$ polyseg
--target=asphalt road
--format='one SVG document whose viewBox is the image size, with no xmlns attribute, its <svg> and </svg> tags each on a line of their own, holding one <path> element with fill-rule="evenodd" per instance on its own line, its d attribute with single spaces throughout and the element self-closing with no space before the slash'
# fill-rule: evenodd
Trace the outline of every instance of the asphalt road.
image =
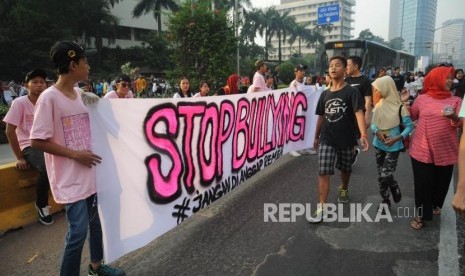
<svg viewBox="0 0 465 276">
<path fill-rule="evenodd" d="M 223 198 L 189 218 L 180 225 L 148 245 L 117 260 L 113 265 L 123 268 L 129 275 L 380 275 L 459 275 L 455 215 L 447 202 L 442 214 L 419 231 L 411 229 L 409 224 L 412 219 L 406 212 L 413 212 L 413 185 L 410 161 L 406 152 L 401 157 L 396 175 L 403 193 L 403 200 L 392 208 L 392 222 L 383 221 L 379 222 L 325 222 L 318 224 L 309 224 L 303 215 L 294 222 L 264 222 L 264 203 L 317 203 L 317 156 L 292 157 L 286 154 L 278 162 L 264 170 Z M 0 253 L 1 275 L 57 275 L 66 227 L 63 212 L 56 217 L 56 223 L 49 228 L 35 224 L 8 233 L 0 239 Z M 375 218 L 380 200 L 377 183 L 374 153 L 370 151 L 361 155 L 353 171 L 349 192 L 352 203 L 360 203 L 364 206 L 373 205 L 367 212 L 370 218 Z M 337 203 L 337 187 L 340 183 L 338 174 L 331 178 L 331 188 L 329 202 Z M 88 254 L 86 249 L 83 255 L 82 276 L 86 273 Z M 349 217 L 350 208 L 347 204 L 343 209 L 345 217 Z"/>
</svg>

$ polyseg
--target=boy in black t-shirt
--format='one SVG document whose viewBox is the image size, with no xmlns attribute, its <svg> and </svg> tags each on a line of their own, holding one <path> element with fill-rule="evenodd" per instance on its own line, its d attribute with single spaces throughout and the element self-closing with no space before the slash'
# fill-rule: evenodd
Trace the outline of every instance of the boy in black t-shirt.
<svg viewBox="0 0 465 276">
<path fill-rule="evenodd" d="M 330 177 L 334 172 L 334 164 L 341 172 L 342 185 L 339 189 L 339 194 L 338 201 L 344 203 L 348 202 L 348 185 L 351 175 L 352 161 L 354 154 L 353 146 L 357 145 L 357 140 L 360 131 L 360 138 L 363 151 L 367 151 L 369 146 L 366 133 L 365 119 L 363 112 L 363 99 L 356 89 L 347 84 L 344 80 L 344 76 L 347 64 L 345 58 L 339 56 L 335 56 L 330 59 L 329 73 L 332 79 L 332 84 L 329 90 L 322 93 L 318 102 L 316 113 L 319 117 L 317 123 L 314 143 L 314 147 L 318 148 L 319 156 L 319 175 L 318 179 L 319 195 L 319 201 L 320 205 L 310 222 L 320 222 L 325 218 L 324 203 L 326 203 L 329 191 Z"/>
</svg>

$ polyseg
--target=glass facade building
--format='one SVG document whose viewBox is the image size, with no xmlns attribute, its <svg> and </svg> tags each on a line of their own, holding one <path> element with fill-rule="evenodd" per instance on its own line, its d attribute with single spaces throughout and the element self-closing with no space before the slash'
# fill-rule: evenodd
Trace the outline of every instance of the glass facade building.
<svg viewBox="0 0 465 276">
<path fill-rule="evenodd" d="M 430 58 L 434 63 L 434 52 L 437 51 L 437 44 L 434 43 L 434 36 L 436 31 L 435 26 L 436 22 L 437 0 L 430 0 L 426 1 L 422 0 L 391 0 L 389 30 L 389 40 L 398 37 L 404 38 L 404 50 L 414 55 L 418 58 L 421 56 L 425 56 Z"/>
</svg>

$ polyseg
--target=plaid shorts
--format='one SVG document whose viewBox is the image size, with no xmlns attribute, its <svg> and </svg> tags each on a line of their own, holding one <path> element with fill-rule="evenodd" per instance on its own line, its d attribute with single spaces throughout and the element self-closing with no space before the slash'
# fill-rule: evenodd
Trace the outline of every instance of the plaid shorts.
<svg viewBox="0 0 465 276">
<path fill-rule="evenodd" d="M 331 146 L 323 144 L 319 144 L 318 152 L 319 160 L 319 175 L 334 175 L 334 163 L 336 168 L 342 171 L 351 172 L 354 155 L 354 147 L 342 148 L 338 148 Z"/>
</svg>

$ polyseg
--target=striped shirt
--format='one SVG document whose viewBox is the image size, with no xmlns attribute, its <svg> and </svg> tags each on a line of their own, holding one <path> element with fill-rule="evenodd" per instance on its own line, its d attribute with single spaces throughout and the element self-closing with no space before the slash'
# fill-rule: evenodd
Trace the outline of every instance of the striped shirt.
<svg viewBox="0 0 465 276">
<path fill-rule="evenodd" d="M 410 155 L 413 158 L 421 162 L 442 166 L 457 164 L 458 156 L 458 147 L 459 143 L 457 133 L 457 125 L 461 126 L 461 124 L 455 124 L 449 119 L 442 116 L 442 111 L 445 105 L 452 105 L 457 115 L 461 109 L 462 100 L 458 97 L 453 96 L 445 99 L 435 99 L 422 93 L 415 101 L 411 109 L 411 117 L 413 121 L 417 120 L 417 126 L 414 132 L 411 140 Z"/>
</svg>

